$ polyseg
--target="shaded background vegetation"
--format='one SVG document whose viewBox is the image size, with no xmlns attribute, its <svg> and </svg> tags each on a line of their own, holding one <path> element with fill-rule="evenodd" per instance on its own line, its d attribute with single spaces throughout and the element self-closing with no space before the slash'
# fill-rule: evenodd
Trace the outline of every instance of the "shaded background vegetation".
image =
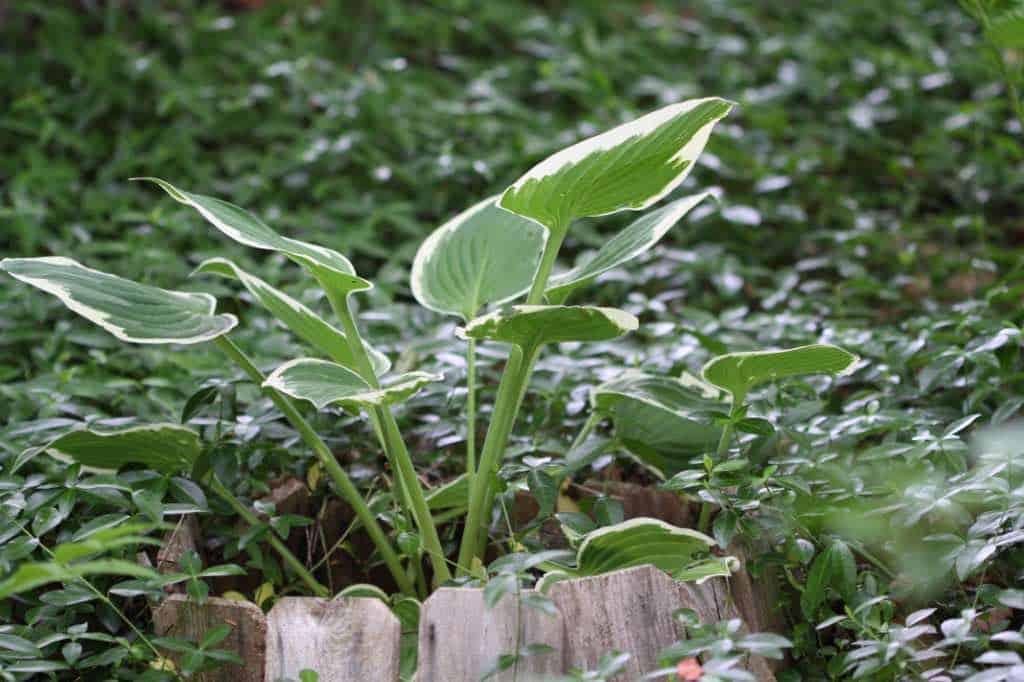
<svg viewBox="0 0 1024 682">
<path fill-rule="evenodd" d="M 619 366 L 693 372 L 714 352 L 827 340 L 843 344 L 867 358 L 866 368 L 823 399 L 815 382 L 766 393 L 762 413 L 795 415 L 786 425 L 784 471 L 826 507 L 862 495 L 909 505 L 884 468 L 913 466 L 939 482 L 968 468 L 967 446 L 947 428 L 968 415 L 1002 423 L 1019 412 L 1024 381 L 1019 350 L 1024 173 L 1020 131 L 974 24 L 947 0 L 844 2 L 476 2 L 272 2 L 251 11 L 215 2 L 9 2 L 0 21 L 0 248 L 3 255 L 70 255 L 86 264 L 157 285 L 211 291 L 244 320 L 240 340 L 267 365 L 298 354 L 291 342 L 233 287 L 186 275 L 205 257 L 224 254 L 315 305 L 319 292 L 301 288 L 296 267 L 234 247 L 183 208 L 128 178 L 151 174 L 249 208 L 285 234 L 323 243 L 351 256 L 362 272 L 379 274 L 363 322 L 400 363 L 461 375 L 449 324 L 408 305 L 407 266 L 421 239 L 447 217 L 509 184 L 536 161 L 567 144 L 668 102 L 716 93 L 741 104 L 714 136 L 686 188 L 719 186 L 721 205 L 701 208 L 671 234 L 655 260 L 601 282 L 594 297 L 638 313 L 645 324 L 629 343 L 556 353 L 544 360 L 520 433 L 520 452 L 561 454 L 580 417 L 588 387 Z M 82 420 L 173 419 L 203 382 L 225 374 L 218 359 L 201 351 L 125 348 L 51 301 L 7 281 L 0 294 L 0 459 Z M 243 408 L 232 403 L 226 417 L 245 426 L 232 444 L 247 476 L 238 487 L 259 492 L 282 469 L 305 476 L 309 461 L 252 391 L 241 387 Z M 463 393 L 439 387 L 420 396 L 403 417 L 420 437 L 419 454 L 427 475 L 437 481 L 452 471 L 462 441 L 442 418 L 460 414 Z M 330 417 L 321 424 L 372 480 L 378 463 L 366 434 Z M 827 662 L 808 614 L 790 633 L 810 670 Z M 622 222 L 593 220 L 572 230 L 567 252 L 581 254 Z M 982 580 L 929 593 L 951 614 L 979 599 Z M 869 567 L 857 582 L 867 599 L 907 585 Z M 1014 557 L 985 574 L 995 589 L 1011 585 L 1019 571 Z M 893 533 L 876 541 L 899 575 L 898 554 Z M 828 529 L 818 521 L 800 529 L 820 549 Z M 804 580 L 791 548 L 781 539 L 779 561 L 796 561 L 795 582 Z M 751 520 L 741 531 L 780 538 Z M 84 520 L 101 512 L 93 500 L 78 510 Z"/>
</svg>

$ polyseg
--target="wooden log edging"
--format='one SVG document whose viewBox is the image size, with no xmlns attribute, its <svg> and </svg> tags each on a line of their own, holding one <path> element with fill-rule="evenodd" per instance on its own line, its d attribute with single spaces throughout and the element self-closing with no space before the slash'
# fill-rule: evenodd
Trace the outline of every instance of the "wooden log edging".
<svg viewBox="0 0 1024 682">
<path fill-rule="evenodd" d="M 416 682 L 476 682 L 502 655 L 513 654 L 529 644 L 547 644 L 552 652 L 520 658 L 513 666 L 490 678 L 499 682 L 539 682 L 565 673 L 570 667 L 594 668 L 602 654 L 615 650 L 631 654 L 627 669 L 615 682 L 630 682 L 657 668 L 657 656 L 663 648 L 686 635 L 672 615 L 679 608 L 691 608 L 705 624 L 741 617 L 725 579 L 712 579 L 701 584 L 677 582 L 653 566 L 641 566 L 603 575 L 554 583 L 547 592 L 557 611 L 551 616 L 524 604 L 516 595 L 507 595 L 489 609 L 480 588 L 441 588 L 423 603 L 418 633 L 419 655 Z M 158 634 L 200 640 L 207 629 L 225 622 L 233 626 L 231 634 L 219 647 L 234 651 L 246 661 L 245 666 L 230 665 L 195 677 L 201 682 L 275 682 L 285 678 L 296 680 L 304 668 L 318 672 L 320 682 L 397 682 L 399 678 L 401 623 L 384 602 L 373 598 L 336 597 L 332 600 L 304 597 L 282 597 L 267 615 L 251 603 L 212 598 L 202 607 L 179 594 L 169 596 L 153 612 Z M 759 681 L 774 682 L 775 676 L 765 660 L 752 656 L 744 665 Z"/>
</svg>

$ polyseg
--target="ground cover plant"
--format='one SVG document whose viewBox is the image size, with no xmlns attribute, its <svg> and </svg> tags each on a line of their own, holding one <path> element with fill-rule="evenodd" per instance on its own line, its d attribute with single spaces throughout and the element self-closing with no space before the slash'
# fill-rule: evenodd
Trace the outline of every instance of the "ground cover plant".
<svg viewBox="0 0 1024 682">
<path fill-rule="evenodd" d="M 609 529 L 630 522 L 607 482 L 621 479 L 669 490 L 695 505 L 693 527 L 720 548 L 741 540 L 761 548 L 751 570 L 777 584 L 789 679 L 1013 679 L 1019 672 L 1020 430 L 1020 146 L 1012 86 L 1017 55 L 1006 3 L 908 3 L 902 6 L 768 8 L 695 3 L 691 11 L 653 4 L 642 12 L 496 3 L 462 24 L 448 5 L 365 9 L 377 41 L 327 44 L 331 6 L 235 12 L 222 8 L 17 7 L 6 23 L 3 84 L 14 107 L 3 116 L 5 257 L 52 254 L 150 285 L 186 289 L 173 303 L 210 326 L 187 329 L 179 320 L 154 333 L 202 340 L 226 329 L 251 358 L 234 374 L 206 342 L 172 352 L 161 345 L 128 346 L 9 280 L 0 288 L 3 440 L 3 579 L 45 564 L 48 583 L 4 600 L 0 657 L 6 676 L 168 677 L 156 649 L 177 646 L 185 673 L 229 659 L 217 642 L 155 642 L 146 625 L 146 603 L 175 581 L 196 598 L 233 591 L 268 608 L 279 594 L 337 592 L 351 582 L 377 582 L 389 593 L 422 596 L 439 572 L 413 500 L 420 488 L 444 555 L 497 598 L 540 576 L 587 571 Z M 487 314 L 485 306 L 532 289 L 534 261 L 525 257 L 484 288 L 465 287 L 484 266 L 444 280 L 443 253 L 474 254 L 473 230 L 523 239 L 538 261 L 558 215 L 517 216 L 492 204 L 526 170 L 562 148 L 648 112 L 710 91 L 738 100 L 683 187 L 643 213 L 577 221 L 567 233 L 545 294 L 549 305 L 619 307 L 621 314 L 589 310 L 580 325 L 638 326 L 623 338 L 582 343 L 555 337 L 536 358 L 528 391 L 514 396 L 522 372 L 502 375 L 510 348 L 522 368 L 537 344 L 530 322 L 550 310 Z M 227 198 L 286 236 L 346 254 L 377 286 L 354 296 L 353 325 L 373 346 L 339 344 L 354 334 L 294 261 L 296 244 L 276 242 L 268 255 L 223 239 L 194 212 L 127 178 L 153 173 L 183 189 Z M 735 652 L 759 648 L 725 624 L 704 623 L 699 635 L 664 653 L 666 672 L 735 676 Z M 175 574 L 156 579 L 131 559 L 180 514 L 199 514 L 212 548 Z M 777 348 L 815 354 L 824 346 L 843 348 L 860 359 L 837 379 L 736 373 L 740 353 Z M 280 513 L 263 501 L 285 473 L 304 481 L 315 503 L 302 514 Z M 460 522 L 474 489 L 494 550 L 482 558 Z M 386 357 L 406 383 L 376 391 L 359 382 L 367 363 L 380 370 Z M 253 376 L 285 367 L 272 384 L 333 407 L 262 396 Z M 287 361 L 313 356 L 356 371 L 334 377 L 344 394 L 322 393 L 323 365 Z M 152 457 L 148 467 L 112 460 L 111 433 Z M 122 466 L 118 477 L 52 459 L 62 453 Z M 362 499 L 332 538 L 332 499 Z M 608 678 L 622 662 L 611 652 L 600 670 L 578 671 L 579 680 Z M 389 409 L 409 455 L 391 431 L 383 403 L 441 374 Z M 540 510 L 508 527 L 525 490 Z M 577 544 L 549 555 L 552 525 Z M 491 46 L 498 33 L 519 48 L 512 55 Z M 508 446 L 500 451 L 488 429 L 507 430 Z M 71 92 L 62 84 L 69 74 L 87 85 Z M 367 404 L 370 420 L 349 414 Z"/>
</svg>

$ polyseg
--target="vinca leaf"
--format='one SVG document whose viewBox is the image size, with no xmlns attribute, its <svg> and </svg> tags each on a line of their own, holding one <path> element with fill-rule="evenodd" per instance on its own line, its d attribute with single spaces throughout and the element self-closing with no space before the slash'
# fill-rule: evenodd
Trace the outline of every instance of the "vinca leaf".
<svg viewBox="0 0 1024 682">
<path fill-rule="evenodd" d="M 216 198 L 184 191 L 161 179 L 147 177 L 134 179 L 154 182 L 175 200 L 198 211 L 202 217 L 227 236 L 240 243 L 258 249 L 280 252 L 307 269 L 325 288 L 339 295 L 343 295 L 372 288 L 372 283 L 358 276 L 349 260 L 334 250 L 305 242 L 281 236 L 257 217 L 237 206 Z"/>
<path fill-rule="evenodd" d="M 461 316 L 467 321 L 475 317 L 485 305 L 511 300 L 529 289 L 538 268 L 546 237 L 546 230 L 536 222 L 497 207 L 495 197 L 491 197 L 462 212 L 434 231 L 421 245 L 414 260 L 411 275 L 411 286 L 414 297 L 424 307 L 442 313 Z"/>
<path fill-rule="evenodd" d="M 161 423 L 108 431 L 86 429 L 68 432 L 44 445 L 33 449 L 36 453 L 45 452 L 63 461 L 74 461 L 94 470 L 115 471 L 124 465 L 139 464 L 159 472 L 171 474 L 190 470 L 202 451 L 200 438 L 193 430 L 177 424 Z"/>
<path fill-rule="evenodd" d="M 144 344 L 194 344 L 211 340 L 228 332 L 237 325 L 237 319 L 231 314 L 215 314 L 216 300 L 208 294 L 173 291 L 142 284 L 88 268 L 71 259 L 63 257 L 0 259 L 0 268 L 18 279 L 59 298 L 68 308 L 101 327 L 122 341 Z"/>
<path fill-rule="evenodd" d="M 66 582 L 90 575 L 109 575 L 126 576 L 143 579 L 149 579 L 160 577 L 157 572 L 132 561 L 117 559 L 99 559 L 66 566 L 56 562 L 37 562 L 21 564 L 16 571 L 0 583 L 0 601 L 6 600 L 13 595 L 23 593 L 53 582 Z"/>
<path fill-rule="evenodd" d="M 800 375 L 823 374 L 844 375 L 852 371 L 859 357 L 835 345 L 815 344 L 784 350 L 731 353 L 714 358 L 705 365 L 702 371 L 702 378 L 732 394 L 734 403 L 740 403 L 748 392 L 756 386 L 773 380 Z"/>
<path fill-rule="evenodd" d="M 302 303 L 241 268 L 230 260 L 218 257 L 207 260 L 200 264 L 193 273 L 209 273 L 239 280 L 255 299 L 297 336 L 336 362 L 346 367 L 355 368 L 355 361 L 346 336 Z M 384 354 L 366 344 L 375 372 L 379 376 L 390 371 L 390 362 Z"/>
<path fill-rule="evenodd" d="M 372 387 L 356 372 L 333 362 L 308 358 L 301 358 L 283 364 L 269 375 L 263 385 L 296 398 L 310 401 L 319 409 L 335 403 L 355 412 L 361 407 L 381 406 L 401 402 L 417 392 L 426 384 L 443 380 L 441 375 L 424 372 L 411 372 L 391 377 L 379 388 Z"/>
<path fill-rule="evenodd" d="M 553 303 L 562 303 L 574 290 L 590 283 L 599 275 L 618 267 L 648 251 L 654 245 L 695 206 L 710 195 L 710 191 L 681 198 L 659 209 L 644 215 L 606 242 L 592 258 L 568 271 L 552 277 L 546 291 L 547 299 Z"/>
<path fill-rule="evenodd" d="M 637 318 L 623 310 L 591 306 L 558 306 L 523 305 L 504 308 L 470 321 L 460 333 L 469 338 L 487 339 L 515 344 L 526 349 L 535 349 L 545 344 L 578 341 L 600 341 L 616 338 L 636 329 L 638 325 Z"/>
<path fill-rule="evenodd" d="M 706 144 L 714 125 L 730 112 L 733 104 L 720 98 L 711 97 L 672 104 L 559 151 L 535 166 L 505 191 L 498 203 L 501 207 L 537 221 L 554 231 L 564 233 L 574 218 L 605 215 L 624 210 L 642 210 L 659 201 L 684 181 Z"/>
</svg>

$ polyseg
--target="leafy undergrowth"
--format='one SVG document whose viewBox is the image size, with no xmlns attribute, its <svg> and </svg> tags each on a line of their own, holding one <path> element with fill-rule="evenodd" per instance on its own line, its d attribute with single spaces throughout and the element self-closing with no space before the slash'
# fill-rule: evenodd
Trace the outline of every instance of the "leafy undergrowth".
<svg viewBox="0 0 1024 682">
<path fill-rule="evenodd" d="M 510 528 L 526 553 L 550 549 L 552 528 L 619 522 L 623 505 L 586 482 L 626 480 L 669 490 L 717 509 L 708 530 L 724 548 L 738 538 L 759 548 L 750 570 L 775 586 L 788 649 L 786 679 L 1013 679 L 1020 674 L 1024 516 L 1022 318 L 1021 135 L 973 22 L 947 2 L 803 3 L 799 8 L 699 2 L 689 6 L 539 7 L 512 2 L 366 5 L 357 20 L 327 4 L 232 13 L 219 6 L 15 5 L 0 24 L 0 91 L 10 107 L 0 115 L 0 243 L 10 255 L 60 254 L 159 286 L 176 287 L 209 256 L 226 255 L 323 313 L 328 306 L 282 259 L 223 248 L 193 214 L 126 179 L 154 173 L 246 206 L 285 233 L 348 253 L 379 285 L 361 300 L 366 335 L 402 369 L 442 373 L 449 381 L 428 386 L 398 413 L 423 479 L 439 486 L 465 468 L 464 383 L 466 364 L 454 323 L 411 304 L 407 270 L 417 245 L 435 225 L 507 184 L 547 153 L 665 103 L 713 92 L 740 104 L 712 140 L 687 188 L 719 184 L 720 203 L 696 207 L 651 256 L 602 276 L 592 294 L 640 318 L 640 328 L 622 341 L 550 346 L 541 358 L 504 466 L 504 508 L 516 512 L 517 490 L 528 489 L 540 504 Z M 291 538 L 320 580 L 334 591 L 361 581 L 392 587 L 344 509 L 331 502 L 329 481 L 309 450 L 241 374 L 228 381 L 220 358 L 203 350 L 127 347 L 38 296 L 6 283 L 0 290 L 0 509 L 0 575 L 51 557 L 46 550 L 95 540 L 131 519 L 133 532 L 159 538 L 163 515 L 202 511 L 204 566 L 191 559 L 171 578 L 198 598 L 233 591 L 268 608 L 282 594 L 308 592 L 266 545 L 271 532 Z M 584 423 L 591 389 L 629 369 L 675 377 L 724 352 L 833 343 L 860 356 L 854 373 L 834 379 L 791 379 L 754 389 L 728 458 L 716 461 L 637 438 L 608 420 L 579 449 L 569 447 Z M 0 676 L 18 680 L 34 673 L 102 679 L 163 676 L 147 643 L 147 601 L 162 590 L 145 576 L 93 577 L 94 593 L 73 574 L 55 585 L 0 602 Z M 209 465 L 236 495 L 259 501 L 294 476 L 312 491 L 299 515 L 256 504 L 270 523 L 246 530 L 231 508 L 188 479 L 141 470 L 105 477 L 24 452 L 85 423 L 108 428 L 179 418 L 201 432 Z M 389 471 L 365 421 L 339 411 L 310 416 L 402 549 L 418 550 L 409 520 L 391 511 Z M 290 337 L 230 282 L 195 276 L 184 287 L 214 293 L 242 322 L 237 341 L 266 369 L 300 355 Z M 571 233 L 567 246 L 576 255 L 601 245 L 624 221 L 594 218 Z M 484 342 L 478 356 L 482 394 L 492 397 L 504 355 Z M 492 595 L 508 591 L 529 562 L 493 565 Z M 182 647 L 195 668 L 219 662 L 214 638 Z M 676 650 L 678 657 L 705 655 L 731 634 L 707 624 L 707 647 Z M 551 470 L 572 472 L 565 491 L 551 488 Z M 676 472 L 644 466 L 658 458 L 685 462 Z M 452 553 L 459 529 L 449 526 L 441 539 Z"/>
</svg>

